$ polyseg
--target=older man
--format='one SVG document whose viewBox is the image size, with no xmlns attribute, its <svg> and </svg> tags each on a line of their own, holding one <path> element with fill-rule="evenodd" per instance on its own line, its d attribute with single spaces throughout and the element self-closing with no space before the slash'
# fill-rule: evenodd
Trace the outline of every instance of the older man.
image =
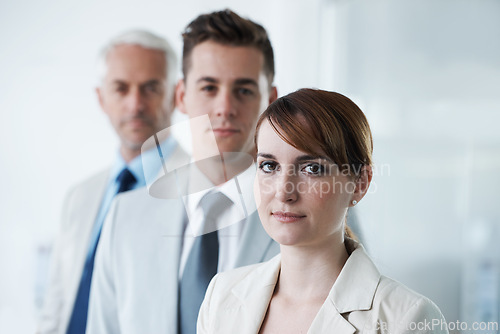
<svg viewBox="0 0 500 334">
<path fill-rule="evenodd" d="M 141 148 L 146 139 L 170 125 L 170 117 L 172 112 L 176 69 L 177 63 L 175 54 L 166 40 L 149 32 L 143 31 L 130 31 L 113 38 L 100 54 L 101 84 L 96 90 L 99 103 L 119 138 L 120 145 L 118 153 L 112 166 L 76 186 L 69 192 L 64 207 L 61 227 L 54 251 L 49 283 L 38 331 L 42 333 L 85 333 L 90 286 L 93 272 L 95 254 L 103 222 L 113 198 L 118 193 L 144 186 L 155 178 L 162 165 L 155 146 L 141 155 Z M 172 138 L 165 138 L 160 144 L 164 159 L 181 159 L 188 158 Z"/>
</svg>

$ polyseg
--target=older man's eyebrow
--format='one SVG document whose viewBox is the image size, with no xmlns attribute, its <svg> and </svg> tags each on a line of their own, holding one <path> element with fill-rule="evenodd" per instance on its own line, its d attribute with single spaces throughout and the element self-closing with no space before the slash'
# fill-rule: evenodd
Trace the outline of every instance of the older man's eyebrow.
<svg viewBox="0 0 500 334">
<path fill-rule="evenodd" d="M 128 83 L 124 80 L 119 79 L 115 79 L 111 81 L 111 84 L 116 85 L 127 85 Z"/>
<path fill-rule="evenodd" d="M 151 79 L 140 83 L 140 87 L 145 87 L 152 86 L 156 87 L 157 86 L 162 86 L 163 82 L 161 80 L 155 79 Z"/>
<path fill-rule="evenodd" d="M 142 83 L 142 85 L 151 84 L 161 84 L 162 82 L 161 80 L 157 79 L 151 79 L 149 80 L 148 80 Z"/>
</svg>

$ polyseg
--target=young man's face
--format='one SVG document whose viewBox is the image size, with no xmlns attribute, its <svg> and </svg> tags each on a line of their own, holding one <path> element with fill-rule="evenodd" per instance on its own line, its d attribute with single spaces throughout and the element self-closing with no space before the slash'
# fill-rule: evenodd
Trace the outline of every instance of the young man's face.
<svg viewBox="0 0 500 334">
<path fill-rule="evenodd" d="M 255 156 L 254 136 L 256 122 L 260 114 L 277 97 L 276 89 L 271 86 L 263 70 L 264 58 L 262 52 L 253 47 L 238 47 L 219 44 L 208 40 L 196 46 L 190 56 L 190 65 L 186 78 L 178 84 L 176 95 L 178 108 L 191 118 L 207 114 L 213 129 L 208 128 L 202 129 L 200 133 L 194 133 L 193 145 L 205 145 L 214 134 L 220 152 L 242 152 Z"/>
</svg>

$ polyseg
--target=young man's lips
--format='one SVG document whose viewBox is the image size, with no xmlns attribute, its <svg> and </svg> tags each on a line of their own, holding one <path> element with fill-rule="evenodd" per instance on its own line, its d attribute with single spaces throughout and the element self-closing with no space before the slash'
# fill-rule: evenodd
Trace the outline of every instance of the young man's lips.
<svg viewBox="0 0 500 334">
<path fill-rule="evenodd" d="M 301 214 L 289 212 L 285 212 L 277 211 L 271 213 L 273 217 L 277 220 L 281 222 L 295 222 L 301 219 L 306 217 L 306 216 Z"/>
<path fill-rule="evenodd" d="M 214 134 L 217 136 L 225 137 L 235 135 L 233 134 L 239 133 L 239 130 L 227 128 L 227 129 L 222 128 L 218 128 L 213 130 Z"/>
</svg>

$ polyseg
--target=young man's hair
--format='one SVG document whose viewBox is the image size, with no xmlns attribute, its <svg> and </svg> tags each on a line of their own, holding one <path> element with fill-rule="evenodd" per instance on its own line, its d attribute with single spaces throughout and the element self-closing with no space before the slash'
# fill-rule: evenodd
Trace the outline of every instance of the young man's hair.
<svg viewBox="0 0 500 334">
<path fill-rule="evenodd" d="M 242 46 L 255 47 L 263 53 L 264 59 L 263 70 L 268 79 L 270 86 L 274 79 L 275 70 L 274 65 L 274 56 L 272 46 L 266 31 L 262 26 L 248 19 L 244 19 L 237 14 L 227 8 L 226 10 L 200 15 L 187 26 L 182 35 L 183 39 L 182 71 L 185 79 L 191 65 L 190 56 L 195 46 L 206 41 L 211 41 L 225 45 L 234 46 Z"/>
</svg>

